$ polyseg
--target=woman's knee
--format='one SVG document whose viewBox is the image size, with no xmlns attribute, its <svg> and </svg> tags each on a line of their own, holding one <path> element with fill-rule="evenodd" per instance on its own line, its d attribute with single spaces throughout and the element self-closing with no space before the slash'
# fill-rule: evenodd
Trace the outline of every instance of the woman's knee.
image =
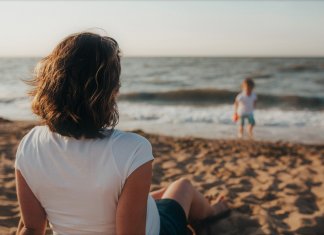
<svg viewBox="0 0 324 235">
<path fill-rule="evenodd" d="M 188 178 L 182 177 L 177 180 L 175 181 L 181 184 L 190 185 L 191 185 L 191 184 L 190 180 L 186 179 Z"/>
<path fill-rule="evenodd" d="M 174 182 L 173 184 L 182 191 L 187 192 L 192 191 L 193 187 L 191 183 L 188 179 L 182 177 L 182 178 L 179 179 Z"/>
<path fill-rule="evenodd" d="M 188 219 L 188 217 L 191 206 L 192 203 L 194 190 L 192 185 L 190 181 L 189 180 L 184 178 L 180 178 L 174 182 L 170 185 L 165 193 L 164 193 L 162 198 L 166 199 L 167 198 L 172 199 L 176 201 L 180 204 L 184 211 Z"/>
<path fill-rule="evenodd" d="M 170 184 L 167 188 L 165 194 L 177 194 L 184 195 L 182 194 L 188 195 L 193 189 L 193 187 L 191 183 L 188 179 L 181 177 L 183 178 L 178 179 Z"/>
</svg>

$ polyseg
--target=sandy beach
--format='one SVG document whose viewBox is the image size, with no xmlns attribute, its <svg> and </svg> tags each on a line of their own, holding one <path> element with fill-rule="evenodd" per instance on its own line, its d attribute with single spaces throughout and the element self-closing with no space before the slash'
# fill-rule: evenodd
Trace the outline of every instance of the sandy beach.
<svg viewBox="0 0 324 235">
<path fill-rule="evenodd" d="M 254 141 L 224 140 L 220 139 L 211 140 L 187 137 L 181 138 L 170 137 L 145 133 L 141 131 L 136 131 L 150 140 L 152 144 L 155 157 L 152 190 L 158 189 L 181 177 L 187 177 L 213 203 L 216 199 L 219 193 L 224 194 L 232 210 L 230 217 L 216 221 L 204 221 L 196 226 L 196 232 L 201 235 L 234 234 L 246 235 L 277 234 L 286 234 L 319 235 L 324 233 L 324 145 L 308 145 L 295 143 Z M 15 151 L 20 140 L 36 123 L 21 121 L 13 122 L 0 118 L 0 235 L 14 234 L 19 218 L 19 212 L 15 189 L 14 167 Z"/>
</svg>

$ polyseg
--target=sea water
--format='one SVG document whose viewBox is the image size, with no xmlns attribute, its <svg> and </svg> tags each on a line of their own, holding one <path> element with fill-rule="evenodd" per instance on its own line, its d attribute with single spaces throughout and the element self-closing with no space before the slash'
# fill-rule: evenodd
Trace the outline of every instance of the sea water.
<svg viewBox="0 0 324 235">
<path fill-rule="evenodd" d="M 324 142 L 324 81 L 324 58 L 189 58 L 185 57 L 177 58 L 149 58 L 133 57 L 131 58 L 122 58 L 122 72 L 121 81 L 122 85 L 118 99 L 119 110 L 121 119 L 118 127 L 124 129 L 140 129 L 164 134 L 182 136 L 189 135 L 212 138 L 224 138 L 235 137 L 236 125 L 230 120 L 233 113 L 233 102 L 240 89 L 240 84 L 245 77 L 252 77 L 256 84 L 255 92 L 259 95 L 255 116 L 257 124 L 255 132 L 256 138 L 276 140 L 290 140 L 302 142 Z M 26 94 L 29 88 L 23 81 L 31 79 L 33 75 L 33 69 L 40 58 L 0 58 L 0 117 L 19 120 L 31 120 L 37 118 L 30 112 L 30 99 Z"/>
</svg>

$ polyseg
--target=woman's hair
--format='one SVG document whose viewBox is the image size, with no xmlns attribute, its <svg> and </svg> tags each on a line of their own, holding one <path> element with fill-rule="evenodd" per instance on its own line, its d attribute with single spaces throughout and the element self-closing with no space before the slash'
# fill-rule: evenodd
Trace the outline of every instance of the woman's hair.
<svg viewBox="0 0 324 235">
<path fill-rule="evenodd" d="M 242 85 L 242 86 L 245 85 L 251 89 L 253 89 L 255 87 L 255 83 L 254 83 L 253 79 L 249 78 L 247 78 L 243 80 Z"/>
<path fill-rule="evenodd" d="M 116 102 L 116 98 L 120 85 L 120 75 L 121 71 L 120 60 L 120 51 L 117 43 L 113 38 L 98 35 L 93 33 L 84 32 L 71 35 L 66 38 L 55 47 L 51 54 L 41 60 L 39 64 L 36 66 L 34 78 L 27 83 L 34 87 L 29 94 L 33 97 L 32 106 L 32 111 L 41 118 L 43 122 L 49 127 L 51 131 L 56 132 L 64 136 L 68 136 L 76 138 L 92 138 L 103 137 L 102 133 L 103 129 L 109 127 L 113 128 L 118 122 L 119 117 Z"/>
</svg>

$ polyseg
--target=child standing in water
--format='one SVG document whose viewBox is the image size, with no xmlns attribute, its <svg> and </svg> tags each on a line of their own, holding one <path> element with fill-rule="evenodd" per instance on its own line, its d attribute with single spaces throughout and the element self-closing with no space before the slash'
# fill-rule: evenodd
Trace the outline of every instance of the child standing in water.
<svg viewBox="0 0 324 235">
<path fill-rule="evenodd" d="M 250 138 L 253 138 L 253 128 L 255 125 L 255 121 L 253 113 L 254 109 L 256 105 L 257 96 L 256 95 L 253 91 L 255 85 L 253 80 L 249 78 L 245 78 L 247 79 L 244 79 L 241 86 L 242 90 L 236 97 L 234 104 L 234 115 L 233 117 L 234 121 L 239 121 L 238 137 L 241 138 L 243 137 L 245 120 L 246 121 L 248 122 L 248 133 Z"/>
</svg>

